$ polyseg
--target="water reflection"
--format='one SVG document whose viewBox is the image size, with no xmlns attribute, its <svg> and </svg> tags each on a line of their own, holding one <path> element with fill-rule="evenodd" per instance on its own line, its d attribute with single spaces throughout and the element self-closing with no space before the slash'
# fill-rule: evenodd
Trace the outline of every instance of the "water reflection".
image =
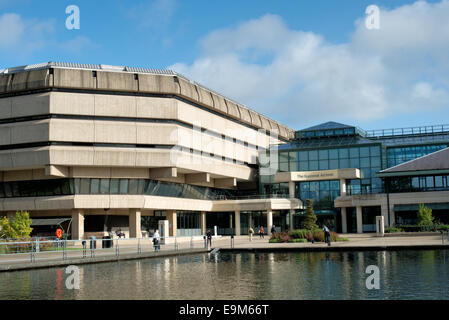
<svg viewBox="0 0 449 320">
<path fill-rule="evenodd" d="M 196 299 L 334 299 L 448 299 L 448 274 L 446 268 L 447 250 L 427 251 L 396 251 L 328 253 L 324 252 L 316 253 L 242 253 L 238 254 L 224 253 L 105 263 L 80 266 L 80 290 L 68 290 L 65 286 L 66 275 L 64 268 L 57 268 L 0 274 L 0 299 Z M 366 290 L 365 282 L 368 275 L 365 271 L 368 265 L 378 265 L 380 273 L 380 290 Z"/>
</svg>

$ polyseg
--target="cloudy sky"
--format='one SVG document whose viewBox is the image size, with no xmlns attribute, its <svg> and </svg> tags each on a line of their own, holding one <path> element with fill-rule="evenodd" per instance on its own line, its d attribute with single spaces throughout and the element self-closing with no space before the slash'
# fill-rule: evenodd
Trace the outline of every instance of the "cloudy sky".
<svg viewBox="0 0 449 320">
<path fill-rule="evenodd" d="M 0 68 L 51 61 L 61 61 L 171 69 L 294 128 L 299 129 L 327 121 L 337 121 L 370 129 L 445 124 L 449 123 L 449 0 L 433 1 L 403 1 L 399 0 L 369 1 L 362 0 L 344 1 L 294 1 L 290 0 L 272 1 L 251 0 L 241 1 L 172 0 L 134 1 L 115 0 L 107 1 L 64 1 L 0 0 Z M 366 9 L 370 4 L 380 7 L 380 29 L 366 29 Z M 80 30 L 66 29 L 67 5 L 77 5 L 80 10 Z"/>
</svg>

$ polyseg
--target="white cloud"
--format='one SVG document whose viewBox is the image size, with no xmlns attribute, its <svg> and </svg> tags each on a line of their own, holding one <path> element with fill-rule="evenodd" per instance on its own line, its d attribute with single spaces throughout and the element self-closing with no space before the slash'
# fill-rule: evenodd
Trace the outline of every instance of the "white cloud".
<svg viewBox="0 0 449 320">
<path fill-rule="evenodd" d="M 380 8 L 380 30 L 369 30 L 365 28 L 364 17 L 355 22 L 355 29 L 349 42 L 336 45 L 331 44 L 318 34 L 289 29 L 279 16 L 269 14 L 242 24 L 236 27 L 213 31 L 200 41 L 201 54 L 192 64 L 178 63 L 168 67 L 183 74 L 257 110 L 295 127 L 311 122 L 343 119 L 347 120 L 366 121 L 397 115 L 441 110 L 449 106 L 449 18 L 449 0 L 433 4 L 421 1 L 391 10 Z"/>
<path fill-rule="evenodd" d="M 140 27 L 148 27 L 152 28 L 156 30 L 159 29 L 164 28 L 169 24 L 174 13 L 177 7 L 176 0 L 155 0 L 153 1 L 145 1 L 138 4 L 130 8 L 128 12 L 128 17 L 138 21 Z"/>
</svg>

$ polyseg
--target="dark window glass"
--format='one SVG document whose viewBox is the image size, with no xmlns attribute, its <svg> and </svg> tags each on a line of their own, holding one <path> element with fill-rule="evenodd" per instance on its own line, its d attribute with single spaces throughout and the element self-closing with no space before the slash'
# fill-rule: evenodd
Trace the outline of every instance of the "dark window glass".
<svg viewBox="0 0 449 320">
<path fill-rule="evenodd" d="M 366 168 L 370 167 L 370 158 L 360 158 L 360 167 L 365 168 Z"/>
<path fill-rule="evenodd" d="M 313 171 L 318 170 L 318 161 L 310 161 L 309 164 L 309 170 Z"/>
<path fill-rule="evenodd" d="M 309 160 L 318 160 L 318 151 L 316 150 L 312 150 L 314 151 L 309 151 Z"/>
<path fill-rule="evenodd" d="M 427 177 L 426 178 L 426 187 L 429 188 L 434 188 L 434 178 L 433 176 L 429 176 Z"/>
<path fill-rule="evenodd" d="M 329 168 L 329 161 L 327 160 L 320 160 L 319 163 L 319 169 L 322 170 L 328 170 Z"/>
<path fill-rule="evenodd" d="M 91 179 L 91 194 L 97 194 L 99 193 L 100 179 Z"/>
<path fill-rule="evenodd" d="M 339 161 L 337 160 L 330 160 L 329 163 L 329 169 L 338 169 L 339 167 Z"/>
<path fill-rule="evenodd" d="M 371 164 L 371 166 L 374 167 L 380 167 L 381 165 L 381 159 L 378 157 L 372 157 L 370 158 Z"/>
<path fill-rule="evenodd" d="M 353 158 L 355 159 L 350 159 L 350 168 L 359 168 L 360 166 L 359 158 Z"/>
<path fill-rule="evenodd" d="M 328 150 L 319 150 L 319 160 L 327 160 L 329 157 Z"/>
<path fill-rule="evenodd" d="M 309 163 L 306 161 L 302 161 L 300 162 L 299 163 L 299 171 L 308 171 L 309 169 Z"/>
<path fill-rule="evenodd" d="M 359 149 L 357 148 L 350 148 L 350 158 L 358 158 L 359 156 Z"/>
<path fill-rule="evenodd" d="M 338 159 L 338 149 L 332 149 L 330 150 L 329 151 L 329 159 Z"/>
<path fill-rule="evenodd" d="M 4 188 L 4 192 L 6 197 L 12 197 L 12 191 L 10 183 L 5 183 L 3 184 Z"/>
<path fill-rule="evenodd" d="M 444 186 L 443 183 L 443 176 L 435 176 L 435 187 L 438 188 L 442 188 Z"/>
<path fill-rule="evenodd" d="M 361 147 L 360 150 L 360 157 L 369 157 L 370 155 L 370 148 L 368 147 Z"/>
<path fill-rule="evenodd" d="M 347 159 L 340 159 L 339 162 L 339 168 L 342 169 L 346 168 L 350 168 L 349 164 L 349 160 Z"/>
<path fill-rule="evenodd" d="M 119 192 L 119 179 L 111 179 L 110 184 L 110 194 L 118 194 Z"/>
<path fill-rule="evenodd" d="M 349 157 L 349 152 L 347 148 L 340 148 L 342 149 L 338 149 L 339 154 L 339 158 L 342 159 L 350 158 Z"/>
<path fill-rule="evenodd" d="M 81 185 L 80 192 L 82 194 L 89 194 L 90 192 L 90 179 L 81 179 L 80 182 L 80 187 Z"/>
<path fill-rule="evenodd" d="M 101 179 L 100 186 L 100 193 L 103 194 L 109 194 L 110 179 Z"/>
<path fill-rule="evenodd" d="M 136 179 L 130 179 L 129 182 L 129 194 L 137 194 L 138 186 L 138 180 Z"/>
<path fill-rule="evenodd" d="M 80 194 L 80 179 L 76 179 L 74 180 L 75 188 L 75 192 L 76 194 Z"/>
<path fill-rule="evenodd" d="M 301 152 L 298 152 L 300 162 L 301 161 L 308 161 L 308 152 L 306 151 L 300 151 Z"/>
</svg>

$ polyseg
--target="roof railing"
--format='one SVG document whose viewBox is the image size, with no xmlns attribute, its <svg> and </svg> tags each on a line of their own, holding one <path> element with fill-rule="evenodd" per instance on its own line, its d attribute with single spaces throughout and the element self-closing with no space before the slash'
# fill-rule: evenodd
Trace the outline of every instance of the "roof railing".
<svg viewBox="0 0 449 320">
<path fill-rule="evenodd" d="M 449 132 L 449 123 L 444 125 L 440 125 L 424 126 L 414 127 L 398 128 L 388 129 L 370 130 L 366 131 L 366 137 L 373 138 L 387 137 L 394 136 L 405 136 L 425 134 L 445 133 Z"/>
</svg>

